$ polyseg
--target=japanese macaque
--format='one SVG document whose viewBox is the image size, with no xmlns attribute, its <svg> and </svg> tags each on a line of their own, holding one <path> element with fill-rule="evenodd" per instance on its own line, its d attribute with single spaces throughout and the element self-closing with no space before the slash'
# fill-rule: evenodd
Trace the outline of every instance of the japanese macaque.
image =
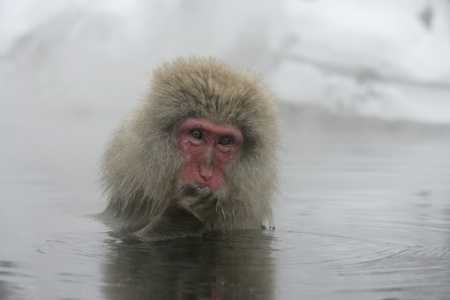
<svg viewBox="0 0 450 300">
<path fill-rule="evenodd" d="M 172 236 L 195 235 L 207 232 L 221 232 L 239 229 L 256 229 L 266 225 L 271 226 L 273 221 L 272 210 L 274 193 L 277 189 L 277 146 L 279 142 L 278 121 L 279 112 L 274 97 L 258 75 L 248 71 L 231 67 L 212 58 L 205 59 L 197 58 L 184 59 L 180 58 L 155 70 L 153 76 L 149 93 L 135 111 L 131 113 L 115 133 L 103 157 L 102 166 L 102 177 L 109 203 L 102 215 L 113 223 L 121 232 L 131 232 L 139 236 Z"/>
</svg>

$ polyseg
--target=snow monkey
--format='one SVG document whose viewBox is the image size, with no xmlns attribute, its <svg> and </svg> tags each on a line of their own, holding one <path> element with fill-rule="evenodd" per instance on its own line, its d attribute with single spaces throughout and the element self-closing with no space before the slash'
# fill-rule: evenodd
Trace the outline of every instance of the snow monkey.
<svg viewBox="0 0 450 300">
<path fill-rule="evenodd" d="M 258 75 L 245 70 L 231 67 L 212 58 L 181 58 L 163 65 L 154 71 L 149 92 L 138 108 L 132 112 L 116 131 L 105 152 L 102 162 L 102 178 L 109 203 L 102 215 L 122 232 L 131 232 L 139 236 L 179 236 L 244 229 L 255 229 L 272 223 L 273 196 L 277 188 L 277 146 L 279 142 L 278 121 L 279 112 L 274 97 Z"/>
</svg>

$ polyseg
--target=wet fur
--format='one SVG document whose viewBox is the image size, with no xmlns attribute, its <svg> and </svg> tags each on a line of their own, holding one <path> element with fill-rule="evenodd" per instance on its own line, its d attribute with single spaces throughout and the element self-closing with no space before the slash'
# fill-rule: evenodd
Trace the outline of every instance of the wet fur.
<svg viewBox="0 0 450 300">
<path fill-rule="evenodd" d="M 226 231 L 236 229 L 251 229 L 258 228 L 265 223 L 272 224 L 273 219 L 272 214 L 273 198 L 277 185 L 277 146 L 279 142 L 278 123 L 278 109 L 274 98 L 259 76 L 251 72 L 231 67 L 211 58 L 205 59 L 198 58 L 180 59 L 165 64 L 154 72 L 149 93 L 116 131 L 102 159 L 102 178 L 109 203 L 103 215 L 121 230 L 134 231 L 141 229 L 162 212 L 183 184 L 179 178 L 184 162 L 180 154 L 175 151 L 175 129 L 188 117 L 203 118 L 219 124 L 231 124 L 241 129 L 244 139 L 238 158 L 229 162 L 225 169 L 226 186 L 217 192 L 218 200 L 215 212 L 209 227 L 213 231 Z"/>
</svg>

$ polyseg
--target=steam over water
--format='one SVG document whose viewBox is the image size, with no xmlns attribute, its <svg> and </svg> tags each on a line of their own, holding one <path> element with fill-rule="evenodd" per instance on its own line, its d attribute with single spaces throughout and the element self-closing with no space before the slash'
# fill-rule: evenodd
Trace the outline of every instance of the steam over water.
<svg viewBox="0 0 450 300">
<path fill-rule="evenodd" d="M 448 299 L 450 292 L 450 124 L 450 31 L 449 2 L 436 0 L 386 1 L 232 1 L 217 3 L 206 1 L 124 1 L 21 1 L 0 1 L 0 299 L 441 299 Z M 154 241 L 142 241 L 115 234 L 90 215 L 101 211 L 106 206 L 98 181 L 98 161 L 111 132 L 147 87 L 147 73 L 156 65 L 175 55 L 214 55 L 230 63 L 257 70 L 272 84 L 281 104 L 283 129 L 280 194 L 277 200 L 275 230 L 234 232 L 228 234 Z"/>
</svg>

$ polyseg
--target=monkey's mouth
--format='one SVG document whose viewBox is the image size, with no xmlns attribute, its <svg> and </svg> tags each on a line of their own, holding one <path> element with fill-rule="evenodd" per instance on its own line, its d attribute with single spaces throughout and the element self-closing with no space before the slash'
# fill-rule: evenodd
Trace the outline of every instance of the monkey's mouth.
<svg viewBox="0 0 450 300">
<path fill-rule="evenodd" d="M 224 185 L 224 181 L 223 176 L 221 176 L 220 172 L 216 172 L 216 168 L 213 166 L 209 166 L 202 165 L 198 166 L 197 171 L 196 178 L 197 176 L 197 181 L 212 189 L 213 191 L 217 191 L 219 189 Z"/>
</svg>

